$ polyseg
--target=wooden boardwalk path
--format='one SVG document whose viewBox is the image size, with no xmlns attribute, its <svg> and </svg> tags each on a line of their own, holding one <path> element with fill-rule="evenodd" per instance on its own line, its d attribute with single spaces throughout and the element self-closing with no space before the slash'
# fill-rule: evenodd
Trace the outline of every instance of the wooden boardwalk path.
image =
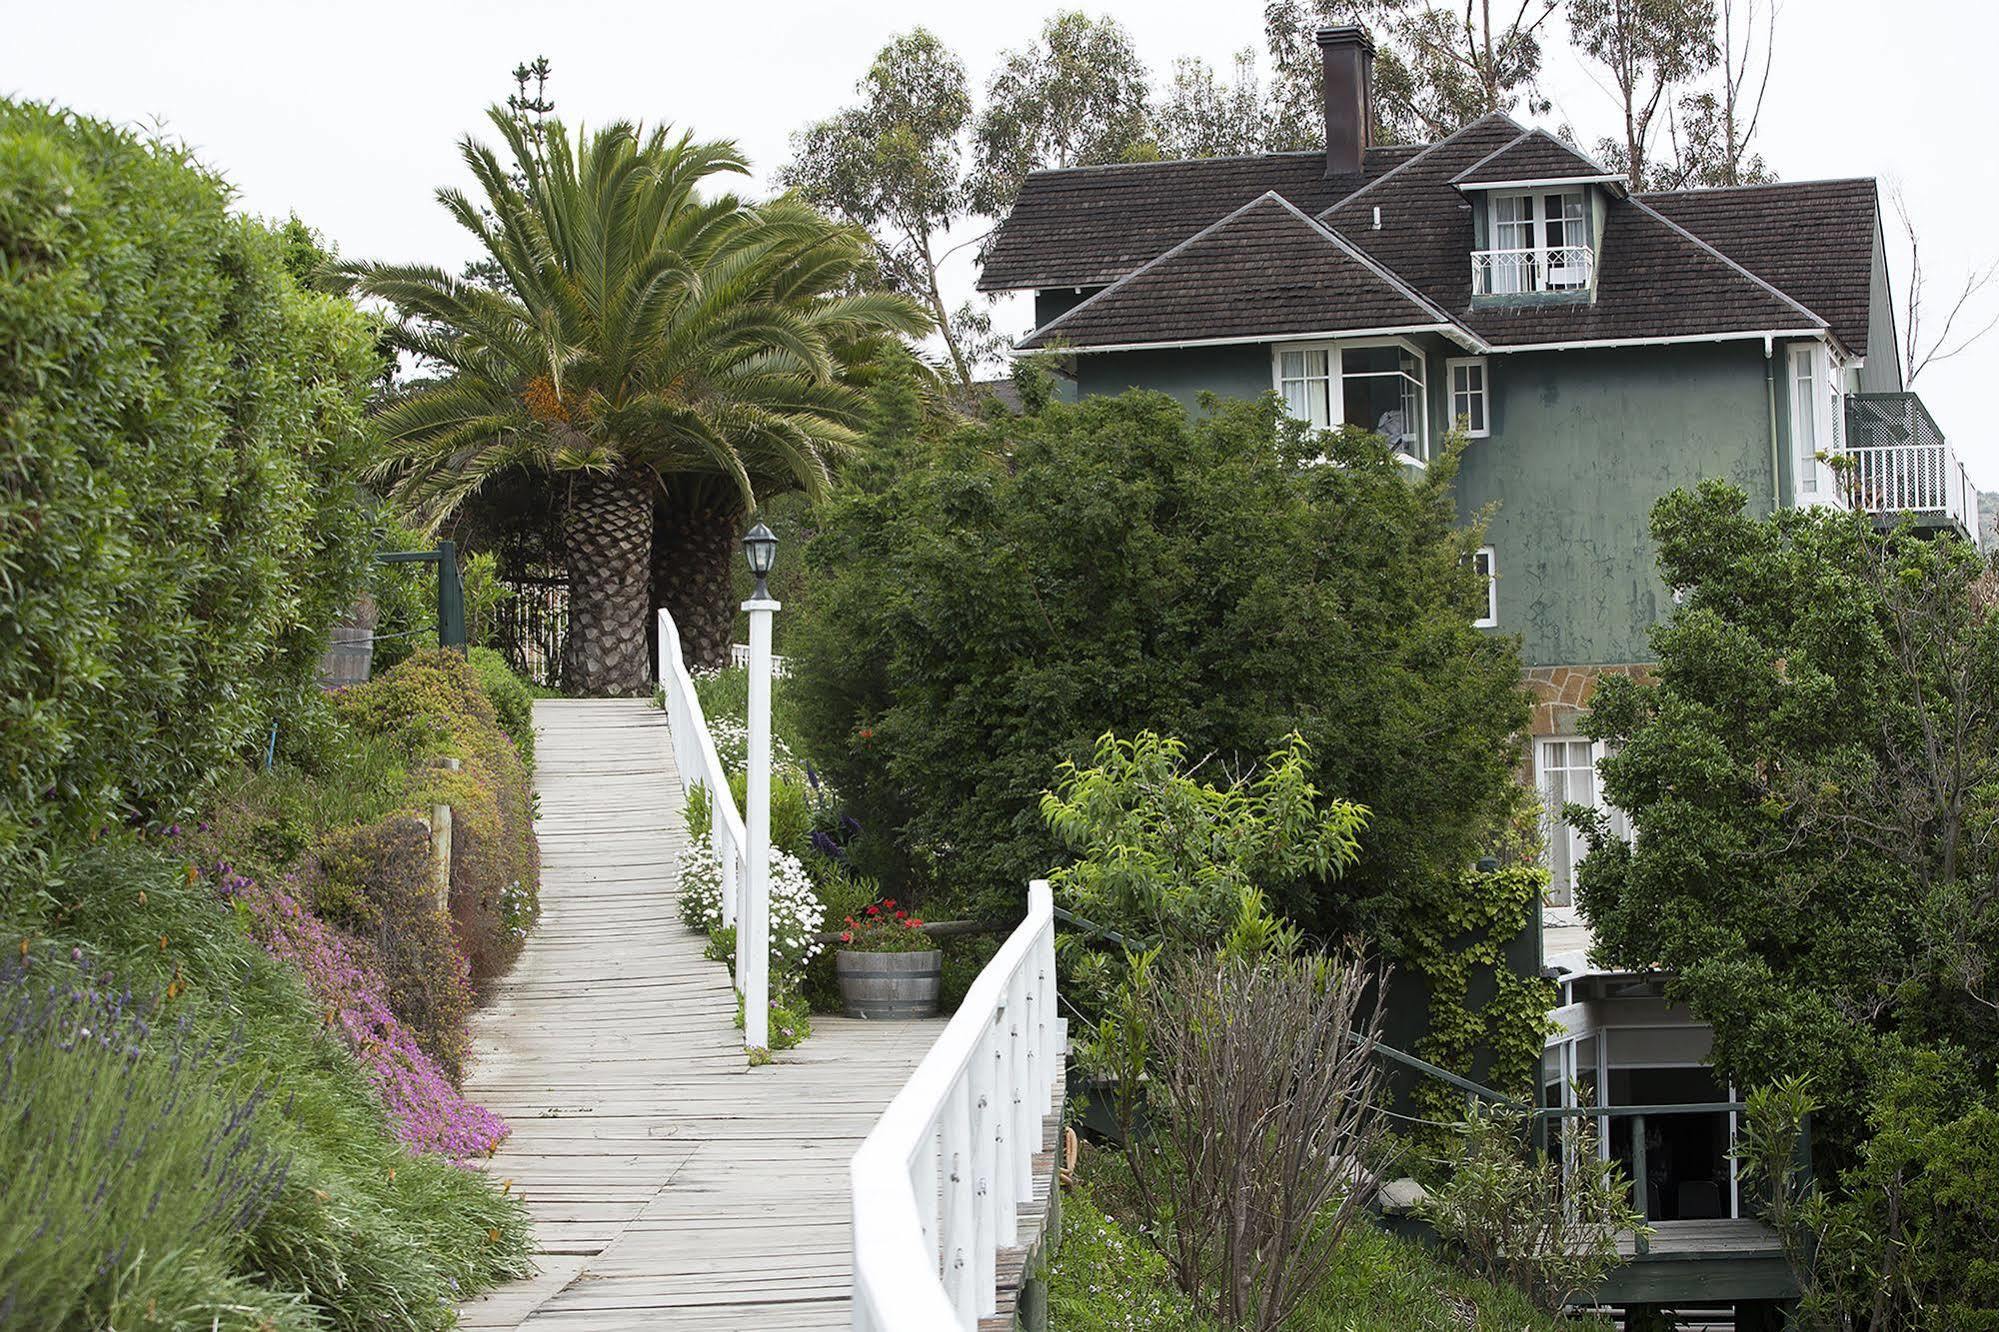
<svg viewBox="0 0 1999 1332">
<path fill-rule="evenodd" d="M 535 1221 L 540 1274 L 465 1305 L 460 1314 L 466 1327 L 544 1329 L 829 1329 L 849 1326 L 852 1270 L 847 1160 L 943 1026 L 941 1022 L 875 1023 L 815 1017 L 815 1035 L 765 1068 L 747 1068 L 726 969 L 701 957 L 704 941 L 677 920 L 674 860 L 684 845 L 683 797 L 663 714 L 643 702 L 550 700 L 536 703 L 542 919 L 518 963 L 475 1017 L 475 1055 L 465 1092 L 505 1116 L 514 1131 L 487 1168 L 522 1194 Z"/>
</svg>

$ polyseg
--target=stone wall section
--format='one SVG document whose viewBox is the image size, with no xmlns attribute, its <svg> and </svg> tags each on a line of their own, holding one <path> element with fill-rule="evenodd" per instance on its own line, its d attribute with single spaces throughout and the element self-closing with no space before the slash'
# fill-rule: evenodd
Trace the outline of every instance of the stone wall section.
<svg viewBox="0 0 1999 1332">
<path fill-rule="evenodd" d="M 1530 732 L 1535 738 L 1580 734 L 1580 718 L 1586 714 L 1600 680 L 1612 675 L 1649 680 L 1653 666 L 1647 663 L 1529 667 L 1522 674 L 1536 698 Z"/>
</svg>

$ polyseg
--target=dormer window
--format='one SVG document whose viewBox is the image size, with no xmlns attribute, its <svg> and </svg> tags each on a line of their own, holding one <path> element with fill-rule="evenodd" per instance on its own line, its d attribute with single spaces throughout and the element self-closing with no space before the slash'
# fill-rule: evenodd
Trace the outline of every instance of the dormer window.
<svg viewBox="0 0 1999 1332">
<path fill-rule="evenodd" d="M 1590 242 L 1587 199 L 1582 189 L 1563 190 L 1493 191 L 1488 197 L 1490 247 L 1472 254 L 1472 291 L 1477 296 L 1558 293 L 1586 291 L 1592 283 L 1595 254 Z"/>
</svg>

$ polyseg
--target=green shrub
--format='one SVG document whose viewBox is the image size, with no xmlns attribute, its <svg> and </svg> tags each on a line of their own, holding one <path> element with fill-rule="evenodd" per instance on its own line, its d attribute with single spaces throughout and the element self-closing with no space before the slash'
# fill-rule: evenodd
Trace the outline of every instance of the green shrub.
<svg viewBox="0 0 1999 1332">
<path fill-rule="evenodd" d="M 387 980 L 389 1006 L 415 1033 L 419 1046 L 438 1063 L 455 1084 L 461 1079 L 470 1042 L 468 1023 L 473 1004 L 467 957 L 454 936 L 453 917 L 437 902 L 429 823 L 405 814 L 335 832 L 321 843 L 312 900 L 318 914 L 368 945 L 368 954 Z"/>
<path fill-rule="evenodd" d="M 336 703 L 341 714 L 364 740 L 388 745 L 407 763 L 411 775 L 400 807 L 425 818 L 433 804 L 449 804 L 453 811 L 451 911 L 474 981 L 500 974 L 517 956 L 538 909 L 539 858 L 532 825 L 533 795 L 521 754 L 504 730 L 478 675 L 466 659 L 448 651 L 430 650 L 412 657 L 388 673 L 342 693 Z M 460 761 L 457 771 L 443 765 L 446 758 Z"/>
<path fill-rule="evenodd" d="M 497 715 L 498 721 L 519 750 L 524 767 L 531 773 L 533 768 L 535 742 L 532 692 L 528 684 L 513 673 L 499 653 L 487 647 L 474 647 L 469 651 L 468 659 Z"/>
<path fill-rule="evenodd" d="M 229 1272 L 279 1297 L 267 1307 L 277 1327 L 441 1329 L 450 1325 L 457 1300 L 526 1271 L 529 1231 L 524 1209 L 483 1177 L 434 1154 L 415 1155 L 395 1140 L 379 1103 L 343 1042 L 331 1036 L 296 972 L 268 955 L 171 852 L 118 835 L 58 860 L 43 874 L 0 877 L 0 934 L 27 941 L 34 968 L 53 967 L 77 954 L 159 1009 L 150 1043 L 158 1051 L 185 1026 L 188 1040 L 233 1046 L 236 1057 L 215 1067 L 215 1092 L 239 1102 L 266 1086 L 251 1122 L 260 1143 L 290 1159 L 281 1189 L 242 1239 Z M 219 1314 L 223 1327 L 260 1325 L 215 1308 L 232 1287 L 189 1277 L 158 1289 L 157 1322 L 143 1318 L 144 1301 L 115 1327 L 205 1328 Z M 286 1298 L 303 1299 L 320 1322 L 278 1313 Z M 0 1268 L 48 1257 L 0 1248 Z M 14 1163 L 0 1160 L 0 1186 L 23 1176 Z M 10 1111 L 20 1102 L 10 1093 L 0 1103 Z M 0 1227 L 14 1212 L 0 1206 Z"/>
<path fill-rule="evenodd" d="M 1049 1325 L 1067 1332 L 1149 1332 L 1170 1327 L 1178 1332 L 1209 1332 L 1214 1326 L 1174 1284 L 1162 1255 L 1098 1208 L 1089 1189 L 1079 1188 L 1062 1199 L 1060 1243 L 1050 1270 Z"/>
<path fill-rule="evenodd" d="M 179 148 L 46 107 L 0 99 L 0 345 L 0 711 L 0 856 L 39 855 L 123 817 L 167 821 L 190 808 L 239 751 L 262 744 L 273 718 L 311 684 L 330 626 L 359 589 L 370 521 L 354 484 L 367 457 L 362 404 L 379 367 L 372 322 L 342 300 L 300 289 L 284 266 L 285 243 L 263 227 L 229 213 L 229 187 Z"/>
<path fill-rule="evenodd" d="M 1275 398 L 1191 414 L 1165 394 L 1132 393 L 964 427 L 946 440 L 881 439 L 815 517 L 820 529 L 807 551 L 813 590 L 789 650 L 804 750 L 824 766 L 866 830 L 853 854 L 898 897 L 916 896 L 929 915 L 1005 913 L 1061 856 L 1037 806 L 1064 759 L 1084 763 L 1104 732 L 1174 734 L 1217 772 L 1247 767 L 1296 731 L 1311 748 L 1310 781 L 1371 811 L 1356 861 L 1335 887 L 1312 872 L 1265 885 L 1275 907 L 1324 938 L 1363 931 L 1394 959 L 1406 928 L 1454 896 L 1461 872 L 1489 848 L 1521 796 L 1514 769 L 1529 711 L 1515 642 L 1471 626 L 1484 588 L 1465 561 L 1478 535 L 1457 525 L 1454 445 L 1413 482 L 1374 435 L 1312 433 L 1284 419 Z M 951 893 L 946 907 L 905 890 Z"/>
</svg>

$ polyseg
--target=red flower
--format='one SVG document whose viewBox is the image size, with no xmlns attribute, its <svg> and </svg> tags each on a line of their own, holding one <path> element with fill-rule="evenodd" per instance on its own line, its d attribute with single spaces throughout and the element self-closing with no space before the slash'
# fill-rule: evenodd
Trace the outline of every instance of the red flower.
<svg viewBox="0 0 1999 1332">
<path fill-rule="evenodd" d="M 872 917 L 879 916 L 881 910 L 879 906 L 869 906 L 867 909 L 867 914 Z"/>
<path fill-rule="evenodd" d="M 851 927 L 856 923 L 854 919 L 851 915 L 845 916 L 845 924 Z"/>
<path fill-rule="evenodd" d="M 888 909 L 893 910 L 897 905 L 894 899 L 888 899 L 882 904 Z"/>
<path fill-rule="evenodd" d="M 923 925 L 923 921 L 919 918 L 913 918 L 908 922 L 909 928 L 915 929 L 919 928 Z"/>
<path fill-rule="evenodd" d="M 896 919 L 903 920 L 907 918 L 907 913 L 903 911 L 897 911 L 895 914 Z"/>
<path fill-rule="evenodd" d="M 843 943 L 851 943 L 853 940 L 853 933 L 850 929 L 841 933 L 840 938 Z"/>
</svg>

